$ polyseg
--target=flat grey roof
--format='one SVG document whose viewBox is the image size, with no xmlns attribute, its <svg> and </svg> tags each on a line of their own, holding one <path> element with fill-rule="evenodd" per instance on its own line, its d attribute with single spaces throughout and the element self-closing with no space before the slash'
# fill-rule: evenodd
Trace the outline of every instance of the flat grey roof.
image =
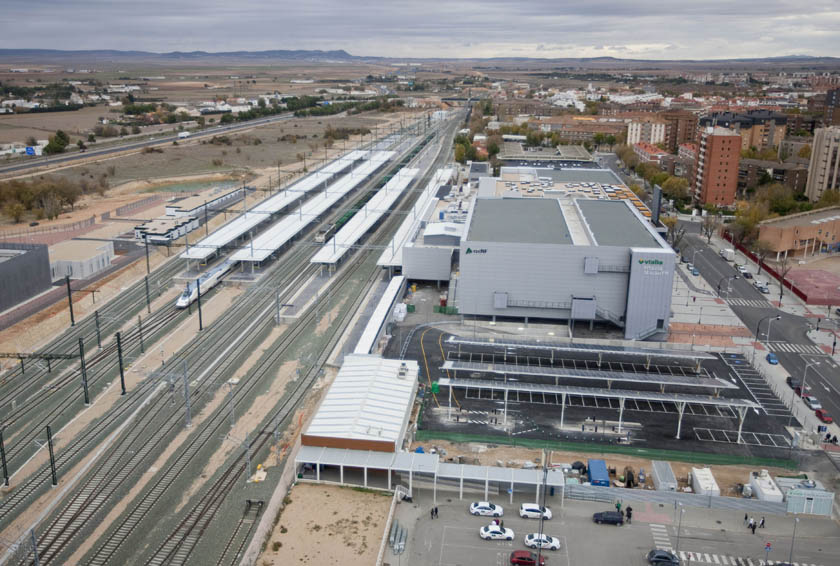
<svg viewBox="0 0 840 566">
<path fill-rule="evenodd" d="M 467 239 L 473 241 L 531 243 L 572 245 L 573 241 L 558 201 L 553 199 L 476 199 Z"/>
<path fill-rule="evenodd" d="M 574 168 L 559 169 L 537 168 L 538 175 L 544 177 L 551 177 L 554 182 L 569 182 L 573 183 L 580 182 L 595 183 L 620 186 L 624 186 L 624 184 L 615 174 L 608 170 L 602 169 Z"/>
<path fill-rule="evenodd" d="M 603 246 L 620 246 L 625 247 L 660 248 L 661 244 L 630 209 L 624 201 L 578 199 L 576 202 L 598 245 Z"/>
</svg>

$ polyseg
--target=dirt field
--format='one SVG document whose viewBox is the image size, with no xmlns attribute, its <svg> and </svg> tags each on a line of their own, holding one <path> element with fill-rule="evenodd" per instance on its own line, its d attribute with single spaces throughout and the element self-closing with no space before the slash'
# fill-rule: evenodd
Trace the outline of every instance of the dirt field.
<svg viewBox="0 0 840 566">
<path fill-rule="evenodd" d="M 288 503 L 282 512 L 264 551 L 256 563 L 262 566 L 276 566 L 294 564 L 310 564 L 314 566 L 339 563 L 343 566 L 369 566 L 375 562 L 391 501 L 390 494 L 333 486 L 306 484 L 298 484 L 291 490 Z"/>
<path fill-rule="evenodd" d="M 503 446 L 491 447 L 479 444 L 453 444 L 442 440 L 431 442 L 416 442 L 412 444 L 412 451 L 418 446 L 423 446 L 425 450 L 435 447 L 446 451 L 445 459 L 463 456 L 463 463 L 495 466 L 500 461 L 510 467 L 521 467 L 527 460 L 540 465 L 541 451 L 521 447 Z M 652 468 L 651 460 L 642 458 L 617 454 L 600 454 L 559 451 L 551 451 L 550 464 L 573 463 L 577 461 L 585 462 L 591 458 L 604 459 L 609 468 L 616 468 L 618 475 L 623 475 L 623 471 L 626 466 L 632 467 L 637 474 L 642 467 L 649 476 Z M 715 466 L 710 467 L 721 491 L 721 495 L 736 495 L 736 485 L 748 482 L 750 472 L 756 469 L 751 466 Z M 671 462 L 672 468 L 681 488 L 690 485 L 689 475 L 692 467 L 704 467 L 694 463 Z M 791 475 L 790 470 L 776 469 L 770 468 L 771 475 Z M 645 484 L 652 487 L 652 480 L 648 479 Z"/>
<path fill-rule="evenodd" d="M 98 117 L 108 117 L 110 108 L 104 106 L 86 107 L 76 111 L 60 112 L 51 112 L 30 114 L 26 113 L 13 115 L 7 114 L 0 115 L 0 143 L 24 142 L 29 135 L 39 140 L 48 139 L 56 130 L 61 129 L 72 136 L 81 136 L 84 131 L 84 138 L 87 138 L 87 131 L 92 129 L 97 123 Z"/>
</svg>

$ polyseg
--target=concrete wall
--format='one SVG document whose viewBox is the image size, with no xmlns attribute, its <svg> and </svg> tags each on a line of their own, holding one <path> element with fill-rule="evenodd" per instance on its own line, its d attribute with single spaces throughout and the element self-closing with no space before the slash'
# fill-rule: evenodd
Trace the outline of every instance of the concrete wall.
<svg viewBox="0 0 840 566">
<path fill-rule="evenodd" d="M 4 242 L 0 242 L 0 249 L 25 250 L 26 253 L 18 255 L 0 263 L 0 311 L 6 310 L 42 292 L 50 287 L 51 283 L 48 249 L 47 245 Z"/>
</svg>

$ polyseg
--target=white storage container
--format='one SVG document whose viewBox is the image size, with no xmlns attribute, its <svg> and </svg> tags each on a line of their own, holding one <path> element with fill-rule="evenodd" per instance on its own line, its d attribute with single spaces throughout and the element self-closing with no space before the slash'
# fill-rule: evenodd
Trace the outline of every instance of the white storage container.
<svg viewBox="0 0 840 566">
<path fill-rule="evenodd" d="M 769 474 L 767 470 L 761 470 L 759 473 L 753 472 L 750 475 L 750 485 L 753 489 L 754 496 L 761 500 L 775 502 L 783 502 L 783 494 Z"/>
<path fill-rule="evenodd" d="M 656 490 L 663 491 L 677 491 L 677 481 L 669 462 L 665 461 L 652 461 L 652 471 L 651 475 Z"/>
<path fill-rule="evenodd" d="M 691 479 L 694 492 L 701 495 L 720 496 L 720 490 L 712 473 L 710 468 L 692 468 L 691 473 Z"/>
</svg>

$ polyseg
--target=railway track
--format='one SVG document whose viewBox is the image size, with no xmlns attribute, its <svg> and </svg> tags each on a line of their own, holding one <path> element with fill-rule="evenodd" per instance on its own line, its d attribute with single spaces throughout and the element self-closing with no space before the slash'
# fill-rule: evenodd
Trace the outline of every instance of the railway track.
<svg viewBox="0 0 840 566">
<path fill-rule="evenodd" d="M 217 561 L 215 566 L 234 566 L 240 558 L 244 549 L 252 534 L 263 507 L 263 501 L 255 502 L 247 499 L 246 504 L 246 508 L 236 527 L 227 542 L 221 555 Z"/>
<path fill-rule="evenodd" d="M 150 453 L 158 442 L 144 442 L 146 449 L 134 453 L 127 464 L 119 470 L 104 464 L 93 474 L 94 479 L 86 484 L 60 514 L 61 519 L 53 523 L 41 536 L 39 542 L 39 554 L 48 560 L 42 563 L 48 563 L 50 558 L 58 554 L 81 526 L 96 512 L 120 484 L 120 479 L 129 476 L 137 464 Z M 298 254 L 301 269 L 287 269 L 283 271 L 288 275 L 280 278 L 280 283 L 286 282 L 293 286 L 294 281 L 293 277 L 309 277 L 315 270 L 307 265 L 311 252 L 306 246 L 299 246 L 297 252 L 292 253 L 292 260 Z M 271 306 L 274 297 L 268 297 L 258 301 L 241 300 L 242 305 L 253 305 L 250 312 L 233 312 L 229 318 L 247 322 L 255 318 L 256 312 L 266 306 Z M 159 416 L 160 410 L 156 410 L 148 419 L 143 419 L 136 428 L 134 443 L 139 442 L 146 427 L 155 420 L 154 416 Z M 235 364 L 236 356 L 231 356 L 223 366 L 212 371 L 202 383 L 213 383 L 213 375 L 226 373 L 230 366 Z M 202 343 L 190 348 L 205 352 L 205 359 L 213 356 L 218 350 L 211 347 L 202 348 Z M 122 474 L 116 481 L 112 481 L 110 491 L 102 479 L 110 473 Z M 242 349 L 251 350 L 259 344 L 259 339 L 245 342 Z M 180 415 L 174 419 L 170 418 L 172 425 L 180 428 Z M 219 333 L 230 335 L 231 329 L 225 326 Z M 279 281 L 269 279 L 268 284 L 276 285 Z M 122 443 L 127 451 L 131 442 Z M 217 336 L 209 342 L 218 341 L 223 337 Z M 157 434 L 157 438 L 163 438 L 166 434 Z M 203 395 L 203 391 L 196 391 L 197 396 Z M 176 358 L 185 357 L 182 351 Z M 211 333 L 205 333 L 202 337 L 209 337 Z M 263 333 L 254 331 L 254 336 Z M 295 272 L 298 276 L 289 276 Z"/>
<path fill-rule="evenodd" d="M 57 360 L 51 363 L 51 371 L 30 362 L 27 370 L 24 374 L 19 366 L 7 371 L 0 376 L 0 407 L 5 407 L 15 400 L 28 397 L 33 391 L 38 391 L 53 378 L 54 372 L 77 366 L 80 361 L 76 360 Z M 99 333 L 107 339 L 135 317 L 146 305 L 145 280 L 140 280 L 116 297 L 104 304 L 99 311 Z M 81 337 L 86 345 L 95 344 L 97 335 L 96 316 L 87 316 L 74 326 L 67 329 L 58 337 L 39 349 L 35 353 L 46 353 L 78 355 L 78 341 Z M 150 293 L 169 287 L 173 278 L 183 266 L 174 257 L 149 275 Z"/>
</svg>

